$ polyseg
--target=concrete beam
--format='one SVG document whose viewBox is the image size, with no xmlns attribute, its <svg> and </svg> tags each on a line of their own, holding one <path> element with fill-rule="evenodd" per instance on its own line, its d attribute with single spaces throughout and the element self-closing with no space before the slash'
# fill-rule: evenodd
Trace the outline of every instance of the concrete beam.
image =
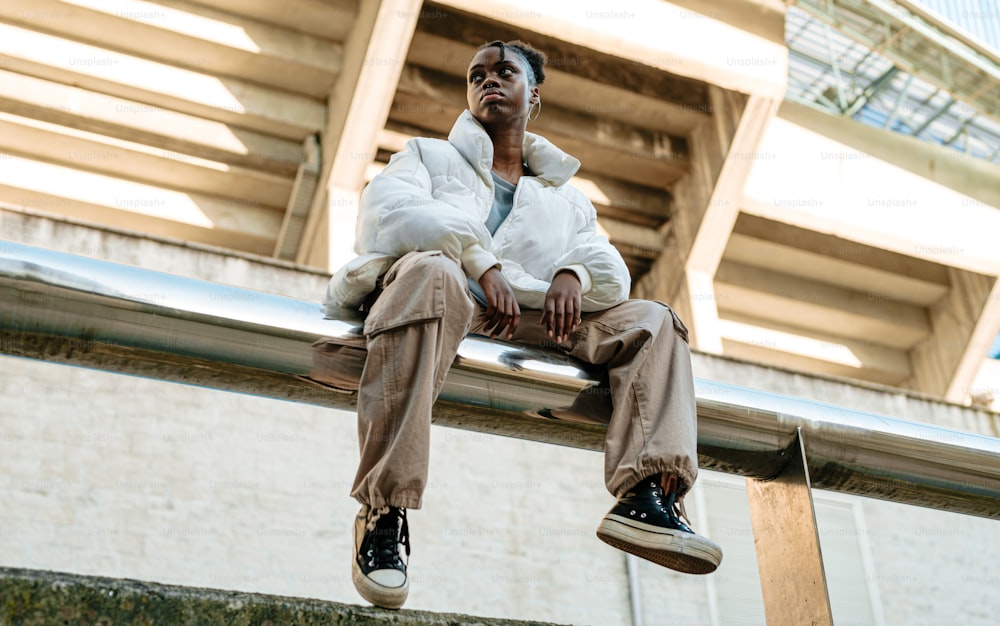
<svg viewBox="0 0 1000 626">
<path fill-rule="evenodd" d="M 647 186 L 664 188 L 684 173 L 688 167 L 687 143 L 683 138 L 615 122 L 608 122 L 593 115 L 565 110 L 548 104 L 537 120 L 529 123 L 529 130 L 539 133 L 582 162 L 581 171 L 598 172 L 606 176 Z M 400 76 L 399 87 L 389 114 L 391 120 L 447 134 L 459 114 L 466 108 L 466 92 L 463 81 L 408 65 Z"/>
<path fill-rule="evenodd" d="M 284 139 L 229 125 L 225 123 L 72 86 L 0 69 L 0 81 L 5 87 L 0 93 L 0 111 L 146 145 L 159 147 L 167 151 L 215 161 L 233 166 L 252 168 L 279 175 L 294 176 L 298 165 L 304 158 L 301 142 Z"/>
<path fill-rule="evenodd" d="M 291 178 L 236 166 L 133 142 L 124 141 L 98 134 L 0 112 L 0 151 L 58 164 L 76 169 L 100 173 L 113 177 L 133 180 L 156 186 L 210 194 L 251 205 L 279 208 L 287 203 L 292 187 Z"/>
<path fill-rule="evenodd" d="M 341 45 L 332 41 L 290 30 L 272 23 L 248 19 L 241 13 L 225 13 L 192 3 L 182 4 L 159 3 L 155 7 L 142 0 L 117 0 L 110 2 L 95 0 L 5 0 L 0 6 L 0 19 L 73 40 L 100 46 L 112 41 L 116 50 L 211 74 L 234 77 L 320 98 L 326 95 L 341 68 L 342 58 Z"/>
<path fill-rule="evenodd" d="M 701 0 L 671 0 L 672 4 L 741 29 L 771 42 L 784 45 L 785 13 L 787 1 L 782 0 L 713 0 L 713 2 L 705 2 Z M 684 14 L 687 19 L 694 19 L 695 16 Z"/>
<path fill-rule="evenodd" d="M 12 206 L 53 213 L 63 216 L 160 236 L 205 243 L 261 254 L 269 255 L 274 246 L 274 238 L 281 224 L 281 212 L 273 208 L 201 194 L 181 192 L 5 154 L 0 169 L 0 201 Z"/>
<path fill-rule="evenodd" d="M 689 332 L 689 343 L 694 349 L 713 354 L 723 354 L 724 346 L 718 306 L 718 298 L 712 274 L 689 269 L 684 271 L 683 280 L 675 297 L 671 300 L 674 304 L 675 309 L 688 326 Z"/>
<path fill-rule="evenodd" d="M 660 228 L 673 212 L 671 194 L 664 189 L 633 184 L 589 171 L 578 173 L 570 182 L 582 191 L 597 206 L 599 211 L 606 211 L 609 216 L 653 228 Z"/>
<path fill-rule="evenodd" d="M 674 90 L 666 91 L 656 82 L 664 80 L 662 76 L 650 79 L 648 70 L 641 68 L 634 63 L 623 62 L 579 46 L 567 46 L 564 42 L 550 41 L 542 37 L 533 37 L 530 43 L 547 53 L 546 81 L 541 88 L 544 103 L 551 103 L 567 110 L 573 110 L 640 127 L 669 133 L 686 135 L 708 116 L 707 103 L 701 99 L 679 102 L 670 101 L 669 94 Z M 495 33 L 496 27 L 480 27 L 461 41 L 455 39 L 457 29 L 448 24 L 447 34 L 436 34 L 419 30 L 423 26 L 429 25 L 429 21 L 419 23 L 407 59 L 408 64 L 437 71 L 464 81 L 469 60 L 475 55 L 476 46 L 465 41 L 480 42 L 479 30 L 490 29 L 489 39 L 505 36 L 505 32 Z M 660 87 L 659 93 L 648 93 L 649 88 L 634 89 L 632 83 L 641 81 L 652 82 L 654 87 Z M 622 76 L 624 70 L 638 75 L 630 80 Z M 695 93 L 700 93 L 704 90 L 699 86 Z"/>
<path fill-rule="evenodd" d="M 359 11 L 345 46 L 345 71 L 341 73 L 329 99 L 329 115 L 324 126 L 323 141 L 324 162 L 317 193 L 305 225 L 302 244 L 297 256 L 298 262 L 335 270 L 352 257 L 358 200 L 365 183 L 366 168 L 374 160 L 377 138 L 384 127 L 421 7 L 421 0 L 374 0 L 358 4 Z"/>
<path fill-rule="evenodd" d="M 729 236 L 738 217 L 743 188 L 768 123 L 776 109 L 776 102 L 756 95 L 748 97 L 711 86 L 712 118 L 693 132 L 689 138 L 692 161 L 691 171 L 672 187 L 679 210 L 672 216 L 674 239 L 635 290 L 635 296 L 665 300 L 673 303 L 686 321 L 695 347 L 706 352 L 721 353 L 723 348 L 718 320 L 716 287 L 712 279 L 723 256 Z"/>
<path fill-rule="evenodd" d="M 655 259 L 659 257 L 665 245 L 668 228 L 661 232 L 657 230 L 632 224 L 606 216 L 602 216 L 599 209 L 598 218 L 599 229 L 604 231 L 612 243 L 620 247 L 621 253 L 648 259 Z"/>
<path fill-rule="evenodd" d="M 661 0 L 635 0 L 623 6 L 610 6 L 601 0 L 580 0 L 567 11 L 567 5 L 557 0 L 536 0 L 527 11 L 523 4 L 500 0 L 441 0 L 435 4 L 475 14 L 494 16 L 497 20 L 522 30 L 549 36 L 643 65 L 743 93 L 760 95 L 770 99 L 781 99 L 784 94 L 787 71 L 787 49 L 783 41 L 775 41 L 773 36 L 761 37 L 745 30 Z"/>
<path fill-rule="evenodd" d="M 725 93 L 717 89 L 712 89 L 715 126 L 714 139 L 706 138 L 706 150 L 711 140 L 718 141 L 723 160 L 720 166 L 710 162 L 708 170 L 716 174 L 715 182 L 699 220 L 691 220 L 691 225 L 697 228 L 692 233 L 691 248 L 687 258 L 687 268 L 713 275 L 722 257 L 726 242 L 739 214 L 739 200 L 742 196 L 743 188 L 767 125 L 777 108 L 777 102 L 756 97 L 744 98 L 740 94 Z"/>
<path fill-rule="evenodd" d="M 720 315 L 720 332 L 726 356 L 755 361 L 794 371 L 803 371 L 868 381 L 890 385 L 903 385 L 912 375 L 909 351 L 888 347 L 878 342 L 852 339 L 836 334 L 836 329 L 810 330 L 724 309 Z"/>
<path fill-rule="evenodd" d="M 988 345 L 1000 324 L 993 298 L 995 277 L 1000 273 L 1000 257 L 994 235 L 1000 231 L 1000 188 L 994 182 L 1000 178 L 1000 169 L 996 165 L 904 136 L 834 117 L 786 102 L 782 106 L 762 149 L 776 157 L 756 163 L 747 184 L 744 211 L 772 223 L 783 223 L 801 231 L 811 230 L 832 241 L 844 241 L 843 253 L 881 249 L 883 257 L 916 258 L 907 269 L 891 268 L 910 277 L 872 294 L 892 300 L 908 300 L 927 304 L 930 335 L 914 347 L 911 357 L 912 378 L 906 383 L 909 387 L 955 400 L 966 400 Z M 926 283 L 923 296 L 913 292 L 913 277 Z M 933 297 L 941 285 L 949 287 L 946 295 Z M 874 262 L 874 269 L 887 269 Z"/>
<path fill-rule="evenodd" d="M 263 22 L 270 22 L 305 33 L 342 42 L 346 40 L 352 28 L 358 10 L 359 0 L 295 0 L 295 2 L 275 2 L 271 0 L 199 0 L 198 4 L 211 6 L 232 14 L 244 15 Z"/>
<path fill-rule="evenodd" d="M 926 309 L 898 302 L 878 302 L 859 292 L 735 263 L 727 262 L 721 265 L 715 277 L 715 287 L 720 313 L 731 312 L 772 320 L 789 326 L 822 332 L 836 329 L 836 335 L 903 349 L 910 349 L 928 336 L 931 330 Z"/>
<path fill-rule="evenodd" d="M 933 331 L 932 335 L 915 347 L 911 355 L 914 375 L 909 386 L 915 390 L 944 398 L 954 402 L 967 402 L 977 374 L 1000 327 L 1000 281 L 995 277 L 949 268 L 951 288 L 947 295 L 929 309 L 929 315 Z"/>
<path fill-rule="evenodd" d="M 162 107 L 299 141 L 323 126 L 325 112 L 323 104 L 311 98 L 233 78 L 223 78 L 95 46 L 88 45 L 6 24 L 0 23 L 0 57 L 12 59 L 19 72 L 145 103 L 152 108 Z"/>
<path fill-rule="evenodd" d="M 774 271 L 862 292 L 879 301 L 897 301 L 929 306 L 945 295 L 949 287 L 949 277 L 945 266 L 913 257 L 909 257 L 870 246 L 742 213 L 726 247 L 725 259 Z"/>
<path fill-rule="evenodd" d="M 759 150 L 774 157 L 756 162 L 745 187 L 744 212 L 910 256 L 979 273 L 1000 275 L 1000 251 L 993 235 L 1000 230 L 1000 166 L 900 134 L 829 115 L 785 101 Z"/>
</svg>

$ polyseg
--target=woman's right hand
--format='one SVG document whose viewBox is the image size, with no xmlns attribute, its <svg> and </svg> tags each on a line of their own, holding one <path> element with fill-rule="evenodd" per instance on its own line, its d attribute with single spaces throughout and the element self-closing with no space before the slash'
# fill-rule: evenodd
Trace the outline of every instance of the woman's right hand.
<svg viewBox="0 0 1000 626">
<path fill-rule="evenodd" d="M 512 338 L 520 320 L 520 310 L 513 292 L 509 284 L 497 267 L 492 267 L 483 274 L 478 281 L 484 292 L 488 306 L 483 317 L 487 320 L 486 329 L 490 337 L 494 338 L 502 334 L 506 328 L 508 339 Z"/>
</svg>

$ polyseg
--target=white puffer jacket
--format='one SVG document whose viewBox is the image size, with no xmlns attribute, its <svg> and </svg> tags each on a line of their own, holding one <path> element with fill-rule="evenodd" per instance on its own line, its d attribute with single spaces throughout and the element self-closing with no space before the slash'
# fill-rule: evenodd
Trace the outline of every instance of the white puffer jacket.
<svg viewBox="0 0 1000 626">
<path fill-rule="evenodd" d="M 567 183 L 581 163 L 540 136 L 526 132 L 523 153 L 531 175 L 520 178 L 510 213 L 492 237 L 484 224 L 493 203 L 494 185 L 491 174 L 493 151 L 491 139 L 467 109 L 454 124 L 448 140 L 413 138 L 368 185 L 361 197 L 355 247 L 358 257 L 339 270 L 330 280 L 325 303 L 329 311 L 337 307 L 357 307 L 374 288 L 376 279 L 397 258 L 413 250 L 438 250 L 460 263 L 467 274 L 477 280 L 488 269 L 498 264 L 522 308 L 541 309 L 551 281 L 557 271 L 568 268 L 581 279 L 583 311 L 604 310 L 629 298 L 630 274 L 620 254 L 596 228 L 596 211 L 588 198 Z"/>
</svg>

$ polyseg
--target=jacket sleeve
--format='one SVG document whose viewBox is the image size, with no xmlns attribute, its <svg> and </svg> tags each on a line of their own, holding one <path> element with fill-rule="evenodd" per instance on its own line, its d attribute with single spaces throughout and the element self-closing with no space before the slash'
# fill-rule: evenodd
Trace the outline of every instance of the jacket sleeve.
<svg viewBox="0 0 1000 626">
<path fill-rule="evenodd" d="M 433 198 L 431 176 L 421 156 L 419 144 L 411 139 L 404 150 L 394 155 L 384 170 L 373 179 L 362 193 L 356 237 L 356 252 L 362 254 L 377 252 L 399 257 L 408 252 L 418 250 L 438 250 L 461 264 L 465 272 L 477 280 L 487 269 L 498 264 L 496 257 L 488 250 L 489 234 L 483 222 L 475 218 L 478 212 L 473 197 L 457 193 L 452 203 Z M 461 203 L 470 203 L 465 208 Z"/>
<path fill-rule="evenodd" d="M 523 268 L 520 264 L 505 258 L 502 264 L 502 273 L 509 284 L 519 305 L 524 308 L 533 309 L 543 309 L 545 298 L 551 283 L 534 277 Z"/>
<path fill-rule="evenodd" d="M 555 266 L 555 273 L 565 269 L 572 271 L 579 277 L 582 287 L 582 307 L 585 312 L 599 311 L 612 307 L 628 299 L 631 287 L 630 273 L 621 255 L 605 236 L 597 232 L 596 211 L 588 199 L 581 193 L 576 193 L 575 201 L 584 213 L 584 224 L 576 233 L 566 253 L 557 260 Z"/>
</svg>

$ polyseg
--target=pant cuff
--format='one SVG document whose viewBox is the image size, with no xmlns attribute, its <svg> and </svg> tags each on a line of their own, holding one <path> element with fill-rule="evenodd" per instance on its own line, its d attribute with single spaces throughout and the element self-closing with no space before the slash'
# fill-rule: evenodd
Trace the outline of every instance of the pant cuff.
<svg viewBox="0 0 1000 626">
<path fill-rule="evenodd" d="M 355 496 L 355 498 L 360 504 L 374 509 L 386 506 L 390 506 L 398 508 L 412 509 L 417 510 L 421 508 L 422 504 L 422 497 L 415 495 L 393 495 L 387 498 L 379 496 L 370 498 L 371 502 L 366 502 L 361 496 Z"/>
<path fill-rule="evenodd" d="M 609 492 L 617 499 L 623 498 L 629 490 L 645 478 L 665 473 L 674 474 L 680 478 L 683 491 L 678 492 L 678 497 L 683 497 L 692 488 L 697 476 L 697 470 L 686 468 L 679 468 L 675 466 L 664 464 L 651 464 L 631 473 L 624 479 L 617 483 L 608 485 Z"/>
</svg>

